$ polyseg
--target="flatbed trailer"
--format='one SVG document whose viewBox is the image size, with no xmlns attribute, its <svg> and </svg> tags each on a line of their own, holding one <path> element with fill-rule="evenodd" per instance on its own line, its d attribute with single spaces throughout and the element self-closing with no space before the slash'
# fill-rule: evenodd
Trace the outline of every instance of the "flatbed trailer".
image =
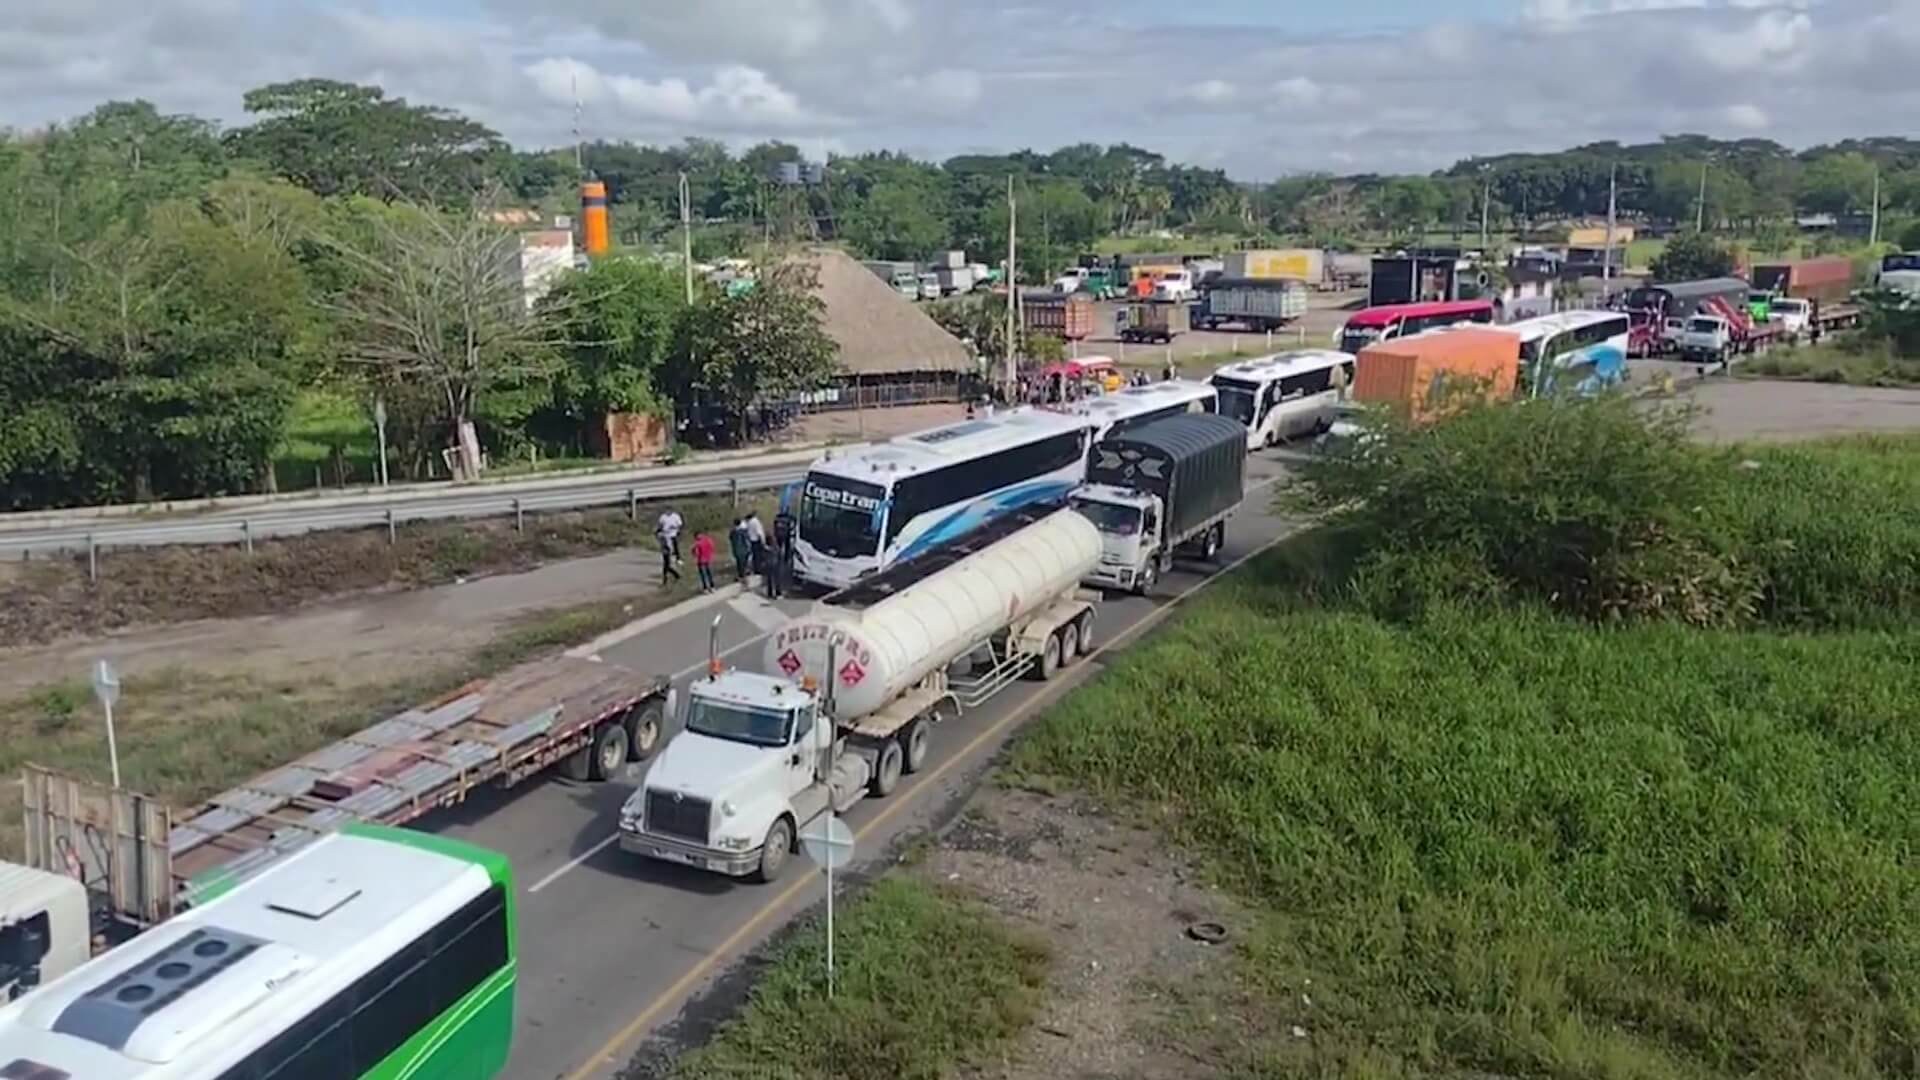
<svg viewBox="0 0 1920 1080">
<path fill-rule="evenodd" d="M 412 708 L 213 797 L 194 809 L 178 814 L 156 799 L 28 766 L 25 781 L 28 864 L 78 877 L 94 894 L 101 919 L 118 924 L 120 936 L 157 923 L 352 820 L 398 826 L 462 802 L 482 786 L 510 787 L 557 765 L 574 779 L 611 779 L 630 758 L 645 758 L 657 746 L 664 722 L 667 682 L 609 663 L 561 655 L 534 660 Z"/>
</svg>

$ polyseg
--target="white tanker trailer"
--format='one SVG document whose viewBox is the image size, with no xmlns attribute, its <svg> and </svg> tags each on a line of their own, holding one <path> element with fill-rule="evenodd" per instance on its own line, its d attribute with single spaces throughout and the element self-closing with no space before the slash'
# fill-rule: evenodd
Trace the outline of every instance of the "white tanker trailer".
<svg viewBox="0 0 1920 1080">
<path fill-rule="evenodd" d="M 1098 529 L 1075 511 L 1042 508 L 1009 513 L 961 540 L 882 572 L 831 596 L 767 637 L 762 674 L 724 669 L 715 658 L 706 677 L 691 685 L 681 732 L 653 759 L 641 784 L 622 807 L 618 830 L 623 851 L 765 881 L 778 877 L 805 826 L 831 811 L 843 811 L 867 795 L 884 796 L 927 761 L 933 726 L 977 705 L 1024 674 L 1046 679 L 1091 648 L 1094 594 L 1082 592 L 1078 584 L 1099 562 L 1102 544 Z"/>
</svg>

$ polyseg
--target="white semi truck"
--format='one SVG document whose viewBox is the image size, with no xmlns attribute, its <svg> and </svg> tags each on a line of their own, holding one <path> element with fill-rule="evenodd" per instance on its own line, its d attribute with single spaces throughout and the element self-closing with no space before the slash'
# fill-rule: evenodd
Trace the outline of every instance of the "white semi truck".
<svg viewBox="0 0 1920 1080">
<path fill-rule="evenodd" d="M 762 674 L 723 668 L 716 658 L 688 691 L 683 728 L 656 758 L 619 815 L 620 846 L 629 853 L 768 882 L 779 876 L 806 826 L 830 812 L 842 812 L 867 795 L 884 796 L 928 760 L 934 727 L 983 702 L 1024 674 L 1046 679 L 1091 648 L 1095 598 L 1078 587 L 1100 558 L 1101 534 L 1072 509 L 1033 508 L 1004 515 L 961 540 L 894 566 L 828 598 L 767 637 Z"/>
</svg>

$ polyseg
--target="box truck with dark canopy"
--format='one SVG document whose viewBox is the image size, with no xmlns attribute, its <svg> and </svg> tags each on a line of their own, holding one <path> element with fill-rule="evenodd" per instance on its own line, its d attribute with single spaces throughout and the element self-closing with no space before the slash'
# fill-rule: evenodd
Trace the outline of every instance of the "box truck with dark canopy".
<svg viewBox="0 0 1920 1080">
<path fill-rule="evenodd" d="M 1179 553 L 1209 560 L 1216 557 L 1224 541 L 1226 521 L 1243 501 L 1247 440 L 1245 427 L 1233 418 L 1211 414 L 1186 414 L 1153 421 L 1097 443 L 1090 454 L 1086 484 L 1074 490 L 1069 503 L 1101 531 L 1102 553 L 1098 564 L 1084 579 L 1088 585 L 1147 593 Z"/>
</svg>

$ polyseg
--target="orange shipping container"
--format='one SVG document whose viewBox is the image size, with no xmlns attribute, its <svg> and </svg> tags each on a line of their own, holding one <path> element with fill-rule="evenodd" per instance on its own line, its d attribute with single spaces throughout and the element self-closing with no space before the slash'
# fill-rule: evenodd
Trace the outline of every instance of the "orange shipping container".
<svg viewBox="0 0 1920 1080">
<path fill-rule="evenodd" d="M 1360 402 L 1392 404 L 1418 422 L 1430 420 L 1443 403 L 1447 387 L 1465 382 L 1482 386 L 1487 396 L 1498 401 L 1512 396 L 1516 384 L 1520 341 L 1518 335 L 1495 329 L 1458 328 L 1377 343 L 1364 348 L 1357 357 L 1354 396 Z"/>
</svg>

